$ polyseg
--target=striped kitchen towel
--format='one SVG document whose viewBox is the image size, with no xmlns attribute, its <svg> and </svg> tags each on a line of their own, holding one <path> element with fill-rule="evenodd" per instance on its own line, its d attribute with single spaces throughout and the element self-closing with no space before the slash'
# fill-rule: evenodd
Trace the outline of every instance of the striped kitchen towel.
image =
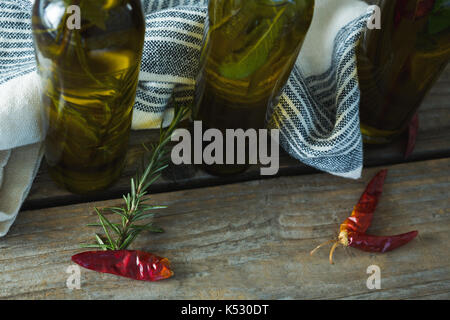
<svg viewBox="0 0 450 320">
<path fill-rule="evenodd" d="M 355 48 L 370 15 L 365 4 L 358 0 L 317 0 L 313 22 L 296 66 L 285 88 L 278 105 L 274 107 L 268 123 L 270 127 L 280 129 L 281 144 L 288 153 L 308 165 L 335 175 L 359 179 L 363 163 L 362 139 L 359 128 L 359 91 L 356 64 Z M 207 9 L 207 0 L 142 0 L 147 26 L 140 80 L 136 98 L 133 123 L 133 129 L 144 129 L 158 127 L 164 116 L 169 122 L 171 105 L 192 104 Z M 0 150 L 6 150 L 41 141 L 38 112 L 40 108 L 34 97 L 37 93 L 36 69 L 31 34 L 31 9 L 33 0 L 0 0 L 0 124 L 8 122 L 6 126 L 0 126 Z M 22 100 L 11 96 L 15 94 L 29 97 L 25 106 Z M 10 85 L 14 82 L 20 85 L 20 92 L 17 85 Z M 327 36 L 318 40 L 321 34 Z"/>
</svg>

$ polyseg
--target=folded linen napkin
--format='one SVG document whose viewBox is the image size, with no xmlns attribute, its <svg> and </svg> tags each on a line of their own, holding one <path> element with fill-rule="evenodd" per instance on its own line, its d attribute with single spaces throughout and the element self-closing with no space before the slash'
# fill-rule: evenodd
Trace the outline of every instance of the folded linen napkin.
<svg viewBox="0 0 450 320">
<path fill-rule="evenodd" d="M 357 0 L 316 0 L 313 22 L 294 70 L 277 106 L 273 110 L 269 125 L 281 129 L 281 146 L 294 157 L 309 165 L 332 174 L 350 178 L 360 178 L 362 166 L 362 141 L 359 129 L 359 91 L 356 70 L 355 47 L 370 15 L 364 2 Z M 39 141 L 42 141 L 40 126 L 39 82 L 37 77 L 31 31 L 31 9 L 34 0 L 0 0 L 0 183 L 0 232 L 0 236 L 5 235 L 15 218 L 35 176 L 42 154 Z M 207 8 L 207 0 L 142 0 L 147 26 L 143 59 L 133 118 L 133 130 L 158 127 L 172 105 L 192 103 Z"/>
</svg>

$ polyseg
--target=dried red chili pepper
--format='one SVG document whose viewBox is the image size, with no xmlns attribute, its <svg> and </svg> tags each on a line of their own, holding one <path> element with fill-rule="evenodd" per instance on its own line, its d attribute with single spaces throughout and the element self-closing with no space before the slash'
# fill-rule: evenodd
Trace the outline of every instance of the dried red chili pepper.
<svg viewBox="0 0 450 320">
<path fill-rule="evenodd" d="M 72 261 L 87 269 L 103 273 L 108 273 L 137 280 L 148 281 L 157 281 L 167 279 L 173 276 L 173 272 L 170 267 L 170 263 L 168 259 L 159 257 L 153 254 L 141 251 L 119 250 L 113 251 L 93 251 L 85 252 L 72 256 Z"/>
<path fill-rule="evenodd" d="M 347 230 L 361 233 L 365 233 L 369 227 L 373 218 L 373 214 L 377 206 L 380 197 L 382 193 L 383 189 L 384 182 L 387 174 L 387 170 L 382 170 L 375 176 L 367 186 L 364 192 L 361 196 L 350 217 L 348 217 L 340 227 L 340 231 Z"/>
<path fill-rule="evenodd" d="M 338 245 L 342 245 L 345 247 L 351 247 L 370 252 L 384 253 L 395 249 L 408 243 L 418 235 L 417 231 L 407 233 L 393 236 L 378 236 L 368 235 L 365 233 L 371 224 L 372 218 L 382 192 L 385 179 L 387 174 L 387 170 L 382 170 L 373 178 L 366 188 L 359 201 L 352 213 L 341 225 L 338 240 L 330 240 L 320 245 L 311 251 L 311 255 L 315 253 L 322 246 L 329 243 L 334 243 L 331 249 L 329 258 L 332 265 L 333 263 L 333 254 Z"/>
<path fill-rule="evenodd" d="M 413 152 L 415 148 L 416 142 L 417 134 L 419 127 L 419 119 L 418 114 L 416 114 L 411 121 L 408 128 L 408 139 L 407 146 L 405 152 L 405 159 L 409 158 L 409 157 Z"/>
<path fill-rule="evenodd" d="M 395 249 L 408 243 L 418 235 L 418 231 L 414 231 L 403 234 L 394 236 L 374 236 L 356 232 L 348 232 L 340 241 L 344 246 L 348 246 L 360 249 L 361 250 L 369 252 L 377 252 L 382 253 L 394 250 Z"/>
</svg>

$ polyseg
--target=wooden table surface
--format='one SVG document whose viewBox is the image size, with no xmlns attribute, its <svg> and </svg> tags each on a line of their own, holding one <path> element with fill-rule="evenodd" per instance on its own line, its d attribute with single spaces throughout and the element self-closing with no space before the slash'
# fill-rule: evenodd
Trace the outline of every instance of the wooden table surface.
<svg viewBox="0 0 450 320">
<path fill-rule="evenodd" d="M 0 299 L 75 299 L 321 299 L 325 298 L 346 299 L 450 299 L 450 263 L 448 258 L 450 246 L 450 68 L 447 68 L 440 80 L 430 92 L 420 112 L 421 125 L 415 152 L 406 162 L 403 157 L 406 136 L 387 146 L 370 146 L 365 148 L 365 169 L 361 181 L 348 180 L 317 172 L 284 154 L 281 159 L 281 168 L 278 176 L 261 180 L 257 166 L 237 177 L 223 178 L 213 177 L 192 166 L 171 167 L 151 189 L 153 203 L 169 205 L 168 209 L 158 211 L 155 223 L 165 229 L 166 233 L 143 235 L 134 246 L 170 258 L 176 274 L 171 280 L 155 283 L 145 283 L 85 270 L 81 270 L 81 289 L 69 290 L 66 284 L 71 255 L 80 252 L 79 244 L 92 241 L 93 229 L 84 225 L 97 221 L 93 208 L 121 204 L 121 195 L 129 190 L 129 181 L 143 152 L 141 143 L 157 138 L 155 131 L 134 132 L 127 160 L 127 167 L 121 179 L 110 190 L 88 197 L 73 195 L 56 187 L 51 181 L 43 164 L 16 222 L 7 236 L 0 239 Z M 404 247 L 388 254 L 372 254 L 350 249 L 338 249 L 335 254 L 335 265 L 328 264 L 328 249 L 323 249 L 311 258 L 309 251 L 320 243 L 336 236 L 339 224 L 348 216 L 368 181 L 381 168 L 390 168 L 384 193 L 370 231 L 380 235 L 419 230 L 420 236 Z M 367 286 L 367 267 L 378 265 L 381 271 L 381 290 L 370 290 Z"/>
</svg>

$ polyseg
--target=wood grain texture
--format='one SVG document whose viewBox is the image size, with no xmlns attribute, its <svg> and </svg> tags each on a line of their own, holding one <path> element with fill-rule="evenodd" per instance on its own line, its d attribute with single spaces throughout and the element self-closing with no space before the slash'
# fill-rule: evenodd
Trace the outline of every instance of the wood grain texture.
<svg viewBox="0 0 450 320">
<path fill-rule="evenodd" d="M 21 212 L 8 236 L 0 240 L 0 298 L 117 299 L 133 298 L 140 299 L 301 299 L 307 298 L 372 299 L 450 298 L 450 262 L 448 258 L 450 247 L 450 158 L 391 166 L 382 199 L 377 210 L 370 232 L 378 235 L 400 233 L 416 229 L 420 231 L 419 237 L 404 247 L 386 254 L 371 254 L 352 249 L 338 249 L 335 255 L 335 266 L 328 263 L 328 249 L 323 249 L 311 258 L 309 251 L 318 244 L 335 236 L 339 225 L 349 214 L 367 183 L 379 168 L 365 169 L 362 181 L 351 181 L 324 174 L 316 174 L 259 180 L 222 186 L 156 194 L 152 197 L 155 204 L 168 204 L 169 208 L 158 213 L 155 223 L 166 230 L 165 234 L 143 236 L 134 246 L 171 258 L 176 275 L 173 279 L 157 283 L 145 283 L 82 270 L 81 289 L 72 291 L 66 288 L 66 268 L 71 265 L 70 256 L 80 251 L 78 244 L 92 239 L 93 230 L 83 225 L 96 221 L 92 208 L 120 204 L 118 200 L 82 204 L 32 211 Z M 371 291 L 366 288 L 367 268 L 371 265 L 379 265 L 382 273 L 381 290 Z"/>
<path fill-rule="evenodd" d="M 123 193 L 128 191 L 131 176 L 135 174 L 136 169 L 144 150 L 141 143 L 156 141 L 158 137 L 158 132 L 153 130 L 132 132 L 130 149 L 127 154 L 127 163 L 124 173 L 117 183 L 108 190 L 89 196 L 77 196 L 57 187 L 51 180 L 47 172 L 45 164 L 43 164 L 36 178 L 24 207 L 26 209 L 33 209 L 72 204 L 89 201 L 119 198 Z M 446 157 L 450 157 L 450 66 L 449 66 L 426 98 L 420 111 L 420 127 L 416 149 L 409 161 L 416 161 Z M 151 191 L 155 193 L 226 184 L 236 182 L 249 181 L 260 177 L 259 166 L 254 166 L 244 174 L 234 177 L 220 178 L 212 176 L 193 166 L 173 167 L 164 173 L 164 177 L 152 186 Z M 370 167 L 404 162 L 403 154 L 406 143 L 406 137 L 401 137 L 395 143 L 384 146 L 366 146 L 364 154 L 365 167 Z M 281 153 L 279 176 L 288 176 L 312 173 L 316 171 L 302 164 L 285 153 Z"/>
</svg>

